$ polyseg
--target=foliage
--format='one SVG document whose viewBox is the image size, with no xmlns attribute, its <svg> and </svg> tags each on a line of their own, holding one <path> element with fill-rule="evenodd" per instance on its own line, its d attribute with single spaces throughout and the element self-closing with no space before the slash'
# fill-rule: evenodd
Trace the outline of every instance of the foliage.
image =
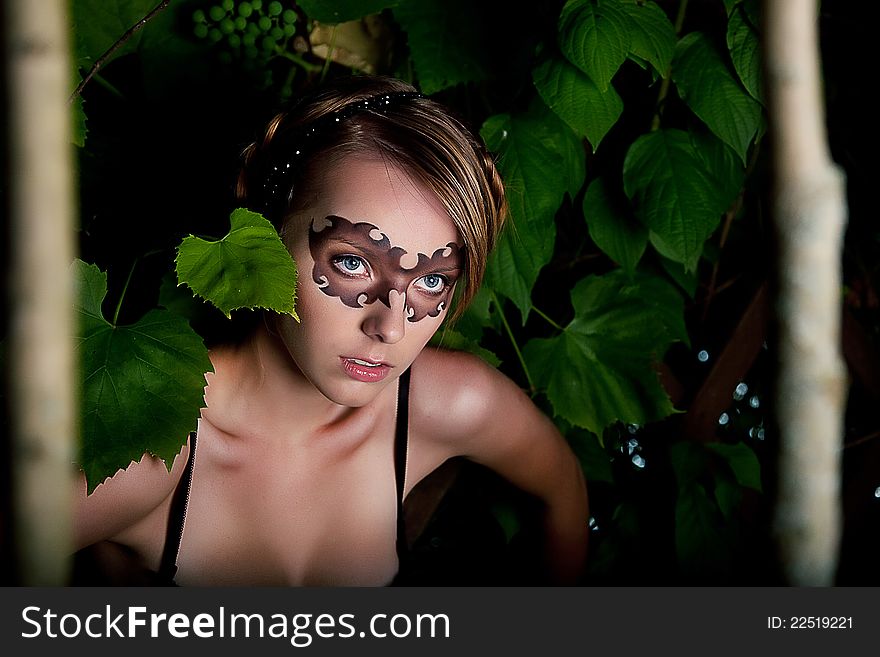
<svg viewBox="0 0 880 657">
<path fill-rule="evenodd" d="M 175 263 L 179 282 L 188 285 L 196 295 L 209 301 L 231 319 L 231 310 L 262 308 L 295 316 L 294 305 L 297 273 L 295 264 L 271 223 L 260 215 L 244 208 L 238 208 L 230 215 L 231 225 L 229 233 L 220 240 L 212 242 L 190 235 L 181 242 Z"/>
<path fill-rule="evenodd" d="M 81 360 L 82 429 L 84 437 L 81 461 L 90 493 L 107 477 L 137 461 L 146 452 L 162 458 L 170 471 L 174 455 L 179 451 L 189 432 L 196 429 L 196 420 L 203 401 L 204 373 L 213 370 L 202 340 L 189 326 L 183 317 L 162 309 L 151 310 L 133 325 L 121 326 L 104 319 L 101 306 L 107 291 L 106 275 L 96 267 L 77 260 L 72 267 L 80 301 L 77 308 L 80 320 L 79 356 Z"/>
<path fill-rule="evenodd" d="M 688 395 L 673 397 L 670 377 L 687 386 L 695 376 L 691 345 L 719 347 L 722 340 L 702 318 L 713 299 L 723 250 L 760 230 L 752 187 L 763 134 L 763 99 L 758 52 L 759 16 L 752 0 L 714 0 L 693 4 L 644 0 L 573 0 L 535 4 L 523 12 L 497 0 L 480 3 L 404 0 L 284 1 L 181 0 L 149 23 L 119 51 L 82 94 L 89 128 L 82 147 L 82 252 L 116 279 L 136 262 L 141 278 L 127 312 L 143 318 L 124 329 L 103 321 L 95 291 L 82 302 L 89 331 L 121 341 L 88 348 L 88 371 L 110 379 L 132 367 L 134 328 L 174 314 L 155 310 L 178 245 L 177 272 L 196 294 L 210 299 L 223 313 L 192 314 L 187 304 L 162 303 L 184 314 L 205 341 L 222 339 L 237 308 L 269 307 L 292 313 L 293 264 L 281 254 L 267 255 L 261 240 L 277 241 L 258 215 L 233 211 L 231 233 L 209 244 L 185 234 L 220 234 L 235 202 L 230 193 L 236 154 L 279 102 L 336 75 L 356 74 L 313 53 L 308 32 L 318 23 L 336 23 L 375 15 L 391 27 L 390 64 L 383 72 L 408 79 L 460 112 L 494 151 L 510 197 L 511 224 L 491 258 L 483 289 L 460 323 L 437 334 L 440 343 L 477 352 L 513 378 L 552 416 L 581 459 L 590 484 L 596 535 L 591 574 L 597 581 L 624 579 L 625 560 L 651 544 L 657 576 L 732 578 L 741 535 L 734 523 L 748 521 L 743 500 L 761 494 L 760 445 L 744 436 L 696 436 L 715 445 L 704 449 L 680 432 Z M 189 379 L 181 376 L 184 363 L 126 374 L 125 382 L 149 390 L 172 378 L 188 402 L 173 406 L 173 425 L 166 392 L 130 395 L 133 406 L 113 409 L 86 384 L 83 465 L 94 484 L 148 450 L 169 462 L 196 420 L 207 362 L 193 344 Z M 152 2 L 74 0 L 79 76 L 130 26 L 152 8 Z M 145 235 L 136 242 L 118 239 L 124 221 Z M 656 507 L 667 524 L 661 529 L 644 518 Z M 191 341 L 195 334 L 176 316 L 174 329 Z M 279 271 L 271 280 L 240 273 Z M 137 442 L 123 448 L 114 443 L 137 433 Z M 98 270 L 81 267 L 83 278 L 94 279 Z M 259 288 L 271 294 L 272 302 L 256 298 Z M 119 283 L 111 284 L 111 298 L 120 299 Z"/>
</svg>

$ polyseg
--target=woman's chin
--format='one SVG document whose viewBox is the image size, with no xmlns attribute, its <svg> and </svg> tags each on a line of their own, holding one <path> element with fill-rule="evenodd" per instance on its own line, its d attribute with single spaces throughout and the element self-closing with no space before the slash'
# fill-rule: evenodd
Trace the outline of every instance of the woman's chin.
<svg viewBox="0 0 880 657">
<path fill-rule="evenodd" d="M 388 385 L 393 384 L 396 377 L 390 376 L 380 381 L 374 382 L 366 382 L 351 380 L 334 381 L 325 385 L 317 385 L 313 382 L 317 390 L 328 400 L 338 405 L 351 408 L 359 408 L 367 405 L 376 399 L 379 395 Z"/>
</svg>

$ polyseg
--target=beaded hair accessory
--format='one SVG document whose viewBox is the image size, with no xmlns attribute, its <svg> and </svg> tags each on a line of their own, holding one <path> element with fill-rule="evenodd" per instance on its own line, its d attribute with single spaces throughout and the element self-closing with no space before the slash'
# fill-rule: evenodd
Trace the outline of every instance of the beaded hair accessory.
<svg viewBox="0 0 880 657">
<path fill-rule="evenodd" d="M 286 208 L 292 198 L 291 179 L 299 171 L 311 152 L 312 147 L 320 136 L 324 135 L 336 125 L 357 114 L 374 114 L 382 116 L 405 100 L 424 97 L 422 93 L 409 91 L 383 93 L 349 103 L 335 111 L 327 114 L 311 122 L 299 130 L 293 137 L 294 148 L 290 160 L 269 165 L 264 178 L 263 193 L 267 208 Z"/>
</svg>

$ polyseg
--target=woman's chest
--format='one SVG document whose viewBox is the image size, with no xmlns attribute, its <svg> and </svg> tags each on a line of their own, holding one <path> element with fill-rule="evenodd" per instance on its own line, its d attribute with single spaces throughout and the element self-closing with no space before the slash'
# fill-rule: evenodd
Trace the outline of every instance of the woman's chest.
<svg viewBox="0 0 880 657">
<path fill-rule="evenodd" d="M 177 582 L 183 585 L 386 585 L 397 571 L 397 495 L 395 479 L 393 430 L 381 424 L 358 442 L 346 435 L 333 445 L 334 435 L 322 436 L 323 444 L 266 450 L 256 444 L 250 446 L 251 454 L 232 454 L 228 445 L 213 443 L 210 431 L 200 435 L 179 557 Z"/>
</svg>

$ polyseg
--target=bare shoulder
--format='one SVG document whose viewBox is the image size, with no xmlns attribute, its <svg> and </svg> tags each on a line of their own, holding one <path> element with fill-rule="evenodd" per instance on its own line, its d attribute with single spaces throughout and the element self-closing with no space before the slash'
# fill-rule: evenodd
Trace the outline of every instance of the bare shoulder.
<svg viewBox="0 0 880 657">
<path fill-rule="evenodd" d="M 426 348 L 415 361 L 412 368 L 411 412 L 414 420 L 418 420 L 435 439 L 455 442 L 485 431 L 489 427 L 531 417 L 537 411 L 526 394 L 509 378 L 478 357 L 465 352 Z"/>
<path fill-rule="evenodd" d="M 74 514 L 75 547 L 79 548 L 97 541 L 109 539 L 130 528 L 146 518 L 160 507 L 170 497 L 182 475 L 189 456 L 188 442 L 175 458 L 170 472 L 163 460 L 146 454 L 138 462 L 132 462 L 126 469 L 121 470 L 97 486 L 91 494 L 87 494 L 86 478 L 81 474 L 77 482 L 75 516 Z"/>
</svg>

